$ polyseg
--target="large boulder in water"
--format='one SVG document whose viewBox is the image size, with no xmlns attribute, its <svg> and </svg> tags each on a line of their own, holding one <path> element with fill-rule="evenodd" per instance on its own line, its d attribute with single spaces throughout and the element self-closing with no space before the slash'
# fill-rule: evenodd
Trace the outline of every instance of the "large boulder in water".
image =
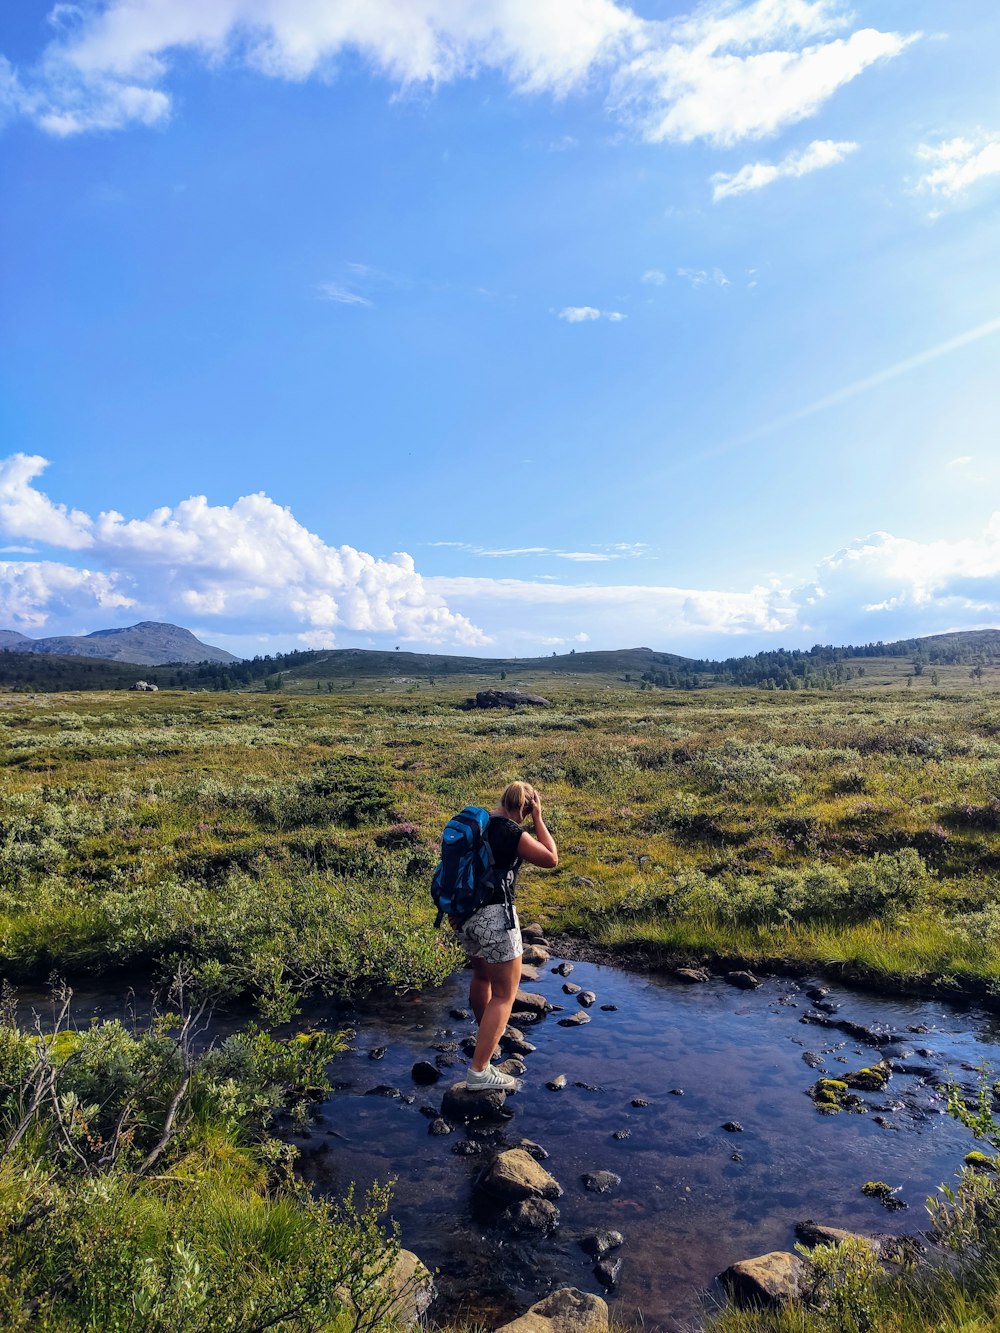
<svg viewBox="0 0 1000 1333">
<path fill-rule="evenodd" d="M 805 1288 L 809 1270 L 803 1258 L 788 1252 L 776 1251 L 732 1265 L 719 1275 L 719 1280 L 739 1306 L 775 1308 L 801 1298 Z"/>
<path fill-rule="evenodd" d="M 467 702 L 466 708 L 492 709 L 497 708 L 515 708 L 523 705 L 538 706 L 550 706 L 550 701 L 541 696 L 515 689 L 505 690 L 488 689 L 477 693 L 474 700 Z"/>
<path fill-rule="evenodd" d="M 478 1182 L 481 1188 L 496 1198 L 509 1202 L 535 1197 L 554 1199 L 563 1195 L 562 1187 L 525 1149 L 513 1148 L 500 1153 L 489 1165 L 483 1173 Z"/>
<path fill-rule="evenodd" d="M 609 1326 L 609 1315 L 607 1303 L 599 1297 L 571 1288 L 563 1288 L 552 1293 L 534 1305 L 523 1315 L 498 1329 L 496 1333 L 607 1333 Z"/>
</svg>

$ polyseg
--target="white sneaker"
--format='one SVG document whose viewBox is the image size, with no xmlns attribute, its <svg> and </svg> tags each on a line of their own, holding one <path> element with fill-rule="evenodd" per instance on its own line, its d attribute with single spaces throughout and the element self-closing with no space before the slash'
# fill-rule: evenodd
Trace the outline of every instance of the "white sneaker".
<svg viewBox="0 0 1000 1333">
<path fill-rule="evenodd" d="M 470 1068 L 467 1072 L 465 1080 L 466 1086 L 469 1091 L 477 1091 L 500 1090 L 506 1093 L 516 1092 L 518 1088 L 517 1080 L 510 1076 L 503 1073 L 490 1064 L 481 1072 L 477 1072 Z"/>
</svg>

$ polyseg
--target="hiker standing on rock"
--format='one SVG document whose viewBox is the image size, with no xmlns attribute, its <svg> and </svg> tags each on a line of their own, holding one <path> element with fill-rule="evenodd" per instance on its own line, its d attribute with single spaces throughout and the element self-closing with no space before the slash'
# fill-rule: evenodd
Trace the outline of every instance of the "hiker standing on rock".
<svg viewBox="0 0 1000 1333">
<path fill-rule="evenodd" d="M 459 895 L 449 898 L 437 893 L 435 899 L 453 925 L 472 965 L 469 1000 L 478 1024 L 477 1044 L 466 1079 L 468 1090 L 516 1090 L 516 1081 L 489 1064 L 509 1020 L 521 975 L 522 940 L 514 899 L 517 874 L 523 861 L 542 868 L 554 868 L 559 864 L 556 844 L 544 821 L 538 792 L 529 784 L 518 780 L 507 787 L 492 812 L 469 806 L 445 830 L 446 847 L 451 827 L 465 824 L 474 843 L 480 831 L 485 861 L 493 864 L 478 879 L 475 910 L 467 915 L 452 909 Z M 530 815 L 534 836 L 520 827 Z"/>
</svg>

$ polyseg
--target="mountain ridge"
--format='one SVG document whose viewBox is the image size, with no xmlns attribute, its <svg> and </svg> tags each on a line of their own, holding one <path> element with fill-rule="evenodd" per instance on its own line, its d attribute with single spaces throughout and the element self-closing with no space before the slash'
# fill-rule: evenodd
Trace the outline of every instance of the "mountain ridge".
<svg viewBox="0 0 1000 1333">
<path fill-rule="evenodd" d="M 56 636 L 34 639 L 12 630 L 0 630 L 0 650 L 31 654 L 53 654 L 94 658 L 106 661 L 131 663 L 135 665 L 156 666 L 177 663 L 198 663 L 203 662 L 230 663 L 242 660 L 225 650 L 206 644 L 185 628 L 166 622 L 143 621 L 128 627 L 97 630 L 85 636 Z"/>
</svg>

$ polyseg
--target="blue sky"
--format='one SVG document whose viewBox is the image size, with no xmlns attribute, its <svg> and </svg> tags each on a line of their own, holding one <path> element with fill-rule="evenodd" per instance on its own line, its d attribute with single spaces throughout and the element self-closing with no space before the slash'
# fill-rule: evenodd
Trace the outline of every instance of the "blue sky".
<svg viewBox="0 0 1000 1333">
<path fill-rule="evenodd" d="M 113 0 L 80 5 L 23 0 L 0 16 L 0 282 L 0 621 L 35 637 L 166 618 L 241 654 L 306 646 L 391 645 L 523 654 L 630 645 L 723 656 L 770 646 L 869 640 L 1000 623 L 1000 270 L 996 253 L 1000 180 L 999 14 L 993 0 L 763 0 L 695 5 L 578 0 Z"/>
</svg>

